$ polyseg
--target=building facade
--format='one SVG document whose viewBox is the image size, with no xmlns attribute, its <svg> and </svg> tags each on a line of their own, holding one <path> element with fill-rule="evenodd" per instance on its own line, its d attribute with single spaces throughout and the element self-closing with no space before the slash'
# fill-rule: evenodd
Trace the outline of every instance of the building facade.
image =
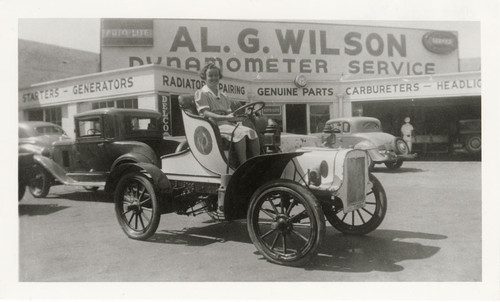
<svg viewBox="0 0 500 302">
<path fill-rule="evenodd" d="M 220 86 L 231 98 L 246 102 L 261 101 L 266 102 L 265 114 L 278 121 L 284 131 L 303 134 L 321 132 L 325 121 L 335 117 L 360 115 L 378 117 L 381 121 L 385 131 L 397 135 L 405 117 L 410 116 L 417 133 L 415 148 L 422 152 L 448 152 L 456 133 L 456 125 L 462 119 L 481 119 L 481 71 L 461 72 L 458 54 L 458 38 L 456 33 L 431 30 L 290 22 L 267 22 L 218 20 L 147 19 L 103 19 L 101 27 L 101 60 L 102 72 L 39 84 L 20 90 L 19 99 L 20 120 L 40 119 L 40 110 L 52 112 L 68 132 L 72 132 L 72 115 L 95 108 L 108 107 L 147 108 L 162 111 L 165 121 L 165 132 L 171 135 L 183 135 L 177 100 L 178 95 L 193 92 L 204 84 L 197 73 L 208 61 L 214 61 L 223 68 L 224 76 Z"/>
</svg>

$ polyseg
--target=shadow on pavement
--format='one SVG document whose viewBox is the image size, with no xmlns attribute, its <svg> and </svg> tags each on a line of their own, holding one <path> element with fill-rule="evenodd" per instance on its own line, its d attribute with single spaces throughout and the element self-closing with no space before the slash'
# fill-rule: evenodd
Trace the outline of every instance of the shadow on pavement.
<svg viewBox="0 0 500 302">
<path fill-rule="evenodd" d="M 309 266 L 305 267 L 306 270 L 317 270 L 351 272 L 369 272 L 373 271 L 392 272 L 403 271 L 404 267 L 397 263 L 407 260 L 415 260 L 428 258 L 436 254 L 440 249 L 440 247 L 425 245 L 419 243 L 404 241 L 408 239 L 443 240 L 448 237 L 441 235 L 402 231 L 390 230 L 376 230 L 368 235 L 362 236 L 352 236 L 336 233 L 326 236 L 318 251 L 318 255 Z"/>
<path fill-rule="evenodd" d="M 48 215 L 65 209 L 69 207 L 64 206 L 60 206 L 56 204 L 19 204 L 19 216 L 27 215 L 29 216 Z"/>
<path fill-rule="evenodd" d="M 113 202 L 113 199 L 111 195 L 103 190 L 98 191 L 94 192 L 87 191 L 83 192 L 71 192 L 63 193 L 51 194 L 46 198 L 57 199 L 66 199 L 75 201 L 98 202 Z"/>
<path fill-rule="evenodd" d="M 382 167 L 375 167 L 369 172 L 382 173 L 396 174 L 403 173 L 409 173 L 426 172 L 427 170 L 416 168 L 409 168 L 403 167 L 396 169 L 389 169 L 384 166 L 385 167 L 380 166 Z"/>
<path fill-rule="evenodd" d="M 318 250 L 318 255 L 308 264 L 304 267 L 298 269 L 350 272 L 358 273 L 375 271 L 390 272 L 401 271 L 405 268 L 397 263 L 407 260 L 415 260 L 429 258 L 436 254 L 441 248 L 407 241 L 409 239 L 440 240 L 448 239 L 442 235 L 392 230 L 377 230 L 365 236 L 352 236 L 339 233 L 327 225 L 327 231 L 321 245 Z M 256 254 L 260 255 L 253 246 L 248 234 L 245 220 L 212 224 L 205 227 L 176 230 L 160 230 L 147 241 L 166 244 L 182 244 L 192 246 L 204 246 L 219 242 L 234 241 L 251 244 Z M 265 261 L 265 257 L 258 258 Z"/>
</svg>

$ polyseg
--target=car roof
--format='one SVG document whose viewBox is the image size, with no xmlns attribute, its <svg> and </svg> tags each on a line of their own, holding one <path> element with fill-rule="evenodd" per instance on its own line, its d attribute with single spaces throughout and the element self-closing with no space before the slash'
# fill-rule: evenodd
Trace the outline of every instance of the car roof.
<svg viewBox="0 0 500 302">
<path fill-rule="evenodd" d="M 88 111 L 81 113 L 75 115 L 75 117 L 81 117 L 97 115 L 127 115 L 150 116 L 157 117 L 162 116 L 160 112 L 154 110 L 142 109 L 119 108 L 99 108 L 101 109 L 97 109 Z"/>
<path fill-rule="evenodd" d="M 380 120 L 376 118 L 372 117 L 368 117 L 362 116 L 361 117 L 357 116 L 358 117 L 344 117 L 331 119 L 327 121 L 327 124 L 334 123 L 332 122 L 345 121 L 351 123 L 353 123 L 363 121 L 367 121 L 376 122 L 380 123 Z"/>
</svg>

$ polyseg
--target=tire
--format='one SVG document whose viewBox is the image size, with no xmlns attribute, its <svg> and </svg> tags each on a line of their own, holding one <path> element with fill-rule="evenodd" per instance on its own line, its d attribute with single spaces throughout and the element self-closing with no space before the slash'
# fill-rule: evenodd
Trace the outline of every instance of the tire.
<svg viewBox="0 0 500 302">
<path fill-rule="evenodd" d="M 315 196 L 303 186 L 288 180 L 279 179 L 268 182 L 262 186 L 253 194 L 247 214 L 247 227 L 251 240 L 261 254 L 269 261 L 281 265 L 300 266 L 306 263 L 315 255 L 324 235 L 325 229 L 324 215 L 320 205 Z"/>
<path fill-rule="evenodd" d="M 92 192 L 96 192 L 99 188 L 100 187 L 94 186 L 84 186 L 83 188 L 87 191 Z"/>
<path fill-rule="evenodd" d="M 20 182 L 18 182 L 18 201 L 22 201 L 21 200 L 24 196 L 26 189 L 26 185 L 24 183 Z"/>
<path fill-rule="evenodd" d="M 33 166 L 32 175 L 29 180 L 28 185 L 29 190 L 33 197 L 38 198 L 43 198 L 47 196 L 51 186 L 51 175 L 40 165 L 37 164 Z"/>
<path fill-rule="evenodd" d="M 116 216 L 121 227 L 127 236 L 136 240 L 145 240 L 153 235 L 158 227 L 161 215 L 159 205 L 158 197 L 152 184 L 148 178 L 139 173 L 131 173 L 122 177 L 118 183 L 114 194 L 115 210 Z"/>
<path fill-rule="evenodd" d="M 370 174 L 369 178 L 373 188 L 368 192 L 365 207 L 346 214 L 342 210 L 342 204 L 339 200 L 338 206 L 334 206 L 324 203 L 323 206 L 323 210 L 327 219 L 332 226 L 339 231 L 345 234 L 356 235 L 363 235 L 373 231 L 381 224 L 385 216 L 387 209 L 387 199 L 385 191 L 378 179 L 374 175 Z"/>
<path fill-rule="evenodd" d="M 409 154 L 409 148 L 407 144 L 403 139 L 398 137 L 399 138 L 395 138 L 394 142 L 395 146 L 395 150 L 396 154 L 403 155 Z"/>
<path fill-rule="evenodd" d="M 476 154 L 481 152 L 481 137 L 479 136 L 472 136 L 468 138 L 467 139 L 465 143 L 465 149 L 471 154 Z"/>
<path fill-rule="evenodd" d="M 388 169 L 394 170 L 400 168 L 402 166 L 403 162 L 403 160 L 401 159 L 397 159 L 396 161 L 384 162 L 384 163 Z"/>
</svg>

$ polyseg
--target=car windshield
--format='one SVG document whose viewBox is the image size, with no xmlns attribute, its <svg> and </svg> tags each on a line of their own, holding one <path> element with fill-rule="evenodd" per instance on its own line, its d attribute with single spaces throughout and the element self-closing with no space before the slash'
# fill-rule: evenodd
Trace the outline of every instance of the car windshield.
<svg viewBox="0 0 500 302">
<path fill-rule="evenodd" d="M 40 127 L 36 127 L 35 129 L 37 136 L 48 135 L 65 135 L 65 133 L 61 128 L 53 126 L 38 126 Z"/>
</svg>

